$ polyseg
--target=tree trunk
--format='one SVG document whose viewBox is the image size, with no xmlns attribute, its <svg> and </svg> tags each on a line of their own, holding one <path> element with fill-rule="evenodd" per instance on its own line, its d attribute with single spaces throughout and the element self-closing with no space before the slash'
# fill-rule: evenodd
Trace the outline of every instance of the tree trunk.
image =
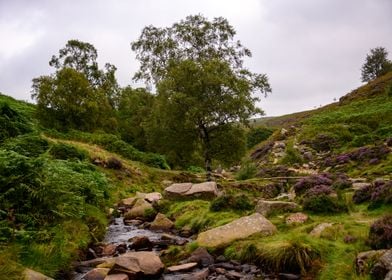
<svg viewBox="0 0 392 280">
<path fill-rule="evenodd" d="M 212 171 L 211 164 L 210 145 L 210 142 L 209 135 L 208 131 L 204 125 L 199 125 L 200 137 L 203 143 L 204 149 L 204 158 L 206 174 L 206 179 L 207 181 L 211 181 L 212 180 L 211 171 Z"/>
</svg>

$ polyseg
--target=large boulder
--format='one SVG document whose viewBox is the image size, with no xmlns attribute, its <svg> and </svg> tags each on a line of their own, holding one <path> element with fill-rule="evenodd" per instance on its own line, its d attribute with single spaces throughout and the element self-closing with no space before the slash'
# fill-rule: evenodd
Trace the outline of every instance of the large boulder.
<svg viewBox="0 0 392 280">
<path fill-rule="evenodd" d="M 158 230 L 169 231 L 170 229 L 174 227 L 174 223 L 163 214 L 159 213 L 158 213 L 153 222 L 151 223 L 150 228 L 152 230 Z"/>
<path fill-rule="evenodd" d="M 269 235 L 274 234 L 277 230 L 275 226 L 267 219 L 259 213 L 254 213 L 254 214 L 240 218 L 222 226 L 200 233 L 197 239 L 197 243 L 201 246 L 206 247 L 219 247 L 228 244 L 233 241 L 237 239 L 241 239 L 246 238 L 256 233 L 260 233 L 265 235 Z"/>
<path fill-rule="evenodd" d="M 165 196 L 170 199 L 171 198 L 176 198 L 180 197 L 185 198 L 183 197 L 207 198 L 207 199 L 216 197 L 219 193 L 216 182 L 205 182 L 196 184 L 188 183 L 177 183 L 173 184 L 165 189 Z"/>
<path fill-rule="evenodd" d="M 273 213 L 279 213 L 294 212 L 300 210 L 301 207 L 297 204 L 293 202 L 277 201 L 276 201 L 259 200 L 256 206 L 256 211 L 264 216 L 267 216 Z"/>
<path fill-rule="evenodd" d="M 24 280 L 53 280 L 55 279 L 46 276 L 36 271 L 29 269 L 25 269 L 24 272 Z"/>
<path fill-rule="evenodd" d="M 91 270 L 84 275 L 83 278 L 85 280 L 104 280 L 105 278 L 108 274 L 110 270 L 109 268 L 93 268 L 95 269 Z"/>
<path fill-rule="evenodd" d="M 185 193 L 191 189 L 192 185 L 192 183 L 173 183 L 175 184 L 171 184 L 169 187 L 165 188 L 164 193 L 167 198 L 176 198 L 180 197 L 185 196 Z"/>
<path fill-rule="evenodd" d="M 129 211 L 125 213 L 124 218 L 124 219 L 129 220 L 129 219 L 142 218 L 142 219 L 146 218 L 146 215 L 152 213 L 150 212 L 154 212 L 154 208 L 153 207 L 150 203 L 143 199 L 137 199 L 137 200 L 133 206 Z"/>
<path fill-rule="evenodd" d="M 369 273 L 371 268 L 372 268 L 373 264 L 375 264 L 386 251 L 387 250 L 373 250 L 369 251 L 359 252 L 356 258 L 355 263 L 357 273 L 361 275 L 365 275 Z"/>
</svg>

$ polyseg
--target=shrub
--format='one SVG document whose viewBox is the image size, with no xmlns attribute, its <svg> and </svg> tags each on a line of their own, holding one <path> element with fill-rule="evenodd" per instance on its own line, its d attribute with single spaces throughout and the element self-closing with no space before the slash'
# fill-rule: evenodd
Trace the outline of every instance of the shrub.
<svg viewBox="0 0 392 280">
<path fill-rule="evenodd" d="M 310 146 L 315 150 L 319 152 L 334 150 L 332 149 L 337 146 L 337 139 L 334 137 L 330 135 L 326 134 L 319 134 L 311 141 Z"/>
<path fill-rule="evenodd" d="M 370 245 L 373 249 L 387 249 L 392 248 L 392 215 L 390 214 L 389 214 L 377 220 L 371 225 L 369 233 L 369 237 L 368 241 Z"/>
<path fill-rule="evenodd" d="M 5 149 L 14 151 L 22 155 L 30 157 L 36 157 L 43 153 L 47 151 L 49 147 L 49 143 L 38 135 L 32 134 L 25 134 L 8 140 L 3 144 L 3 148 Z"/>
<path fill-rule="evenodd" d="M 244 180 L 252 178 L 256 176 L 257 170 L 256 164 L 252 162 L 245 162 L 241 167 L 241 168 L 237 174 L 236 177 L 237 180 Z"/>
<path fill-rule="evenodd" d="M 241 211 L 246 210 L 250 210 L 254 208 L 254 206 L 246 195 L 242 194 L 240 195 L 235 195 L 237 196 L 229 195 L 223 195 L 217 198 L 213 201 L 211 202 L 210 209 L 211 211 L 216 212 L 226 210 L 237 210 Z"/>
<path fill-rule="evenodd" d="M 286 164 L 292 165 L 298 163 L 303 163 L 303 159 L 298 151 L 291 146 L 288 146 L 286 149 L 286 153 L 284 157 L 281 159 L 281 163 Z"/>
<path fill-rule="evenodd" d="M 355 191 L 353 196 L 352 199 L 355 204 L 359 204 L 364 202 L 370 200 L 372 191 L 373 189 L 372 185 L 369 184 Z"/>
<path fill-rule="evenodd" d="M 114 157 L 111 157 L 106 160 L 106 166 L 111 169 L 120 170 L 122 169 L 122 164 L 121 160 L 118 159 Z"/>
<path fill-rule="evenodd" d="M 287 166 L 283 165 L 280 165 L 276 166 L 264 167 L 258 172 L 257 177 L 286 177 L 293 176 L 295 172 L 289 169 Z"/>
<path fill-rule="evenodd" d="M 383 181 L 377 181 L 374 183 L 374 187 L 370 197 L 371 203 L 370 208 L 374 208 L 379 205 L 384 204 L 392 203 L 392 181 L 385 182 Z"/>
<path fill-rule="evenodd" d="M 304 198 L 303 203 L 303 208 L 306 210 L 316 213 L 325 213 L 323 214 L 332 213 L 336 213 L 348 211 L 346 205 L 342 202 L 337 199 L 339 198 L 328 196 L 330 195 L 320 194 L 322 195 L 308 197 Z"/>
<path fill-rule="evenodd" d="M 340 190 L 347 189 L 352 187 L 352 183 L 349 179 L 349 177 L 345 174 L 337 174 L 336 176 L 335 174 L 335 179 L 332 185 L 332 187 L 336 190 Z"/>
<path fill-rule="evenodd" d="M 51 148 L 49 152 L 52 157 L 56 159 L 67 160 L 82 160 L 86 159 L 87 155 L 87 153 L 71 145 L 63 143 L 57 143 L 59 144 L 54 144 Z"/>
<path fill-rule="evenodd" d="M 0 143 L 4 141 L 9 138 L 24 134 L 32 131 L 32 126 L 27 120 L 27 118 L 12 108 L 10 107 L 8 103 L 2 102 L 4 103 L 0 103 Z"/>
<path fill-rule="evenodd" d="M 309 189 L 305 192 L 304 197 L 308 197 L 309 198 L 321 195 L 328 195 L 332 193 L 333 191 L 333 190 L 330 186 L 324 185 L 317 185 Z"/>
<path fill-rule="evenodd" d="M 187 171 L 194 173 L 203 173 L 205 172 L 204 168 L 197 166 L 189 166 L 187 169 Z"/>
<path fill-rule="evenodd" d="M 267 139 L 272 135 L 273 131 L 274 130 L 264 127 L 258 127 L 254 128 L 251 128 L 247 134 L 246 136 L 247 142 L 246 140 L 248 149 Z"/>
<path fill-rule="evenodd" d="M 322 174 L 318 175 L 314 175 L 308 176 L 299 180 L 294 186 L 294 189 L 297 195 L 300 195 L 304 193 L 309 189 L 315 186 L 324 185 L 328 186 L 332 185 L 332 181 L 329 177 L 328 179 L 329 174 Z"/>
</svg>

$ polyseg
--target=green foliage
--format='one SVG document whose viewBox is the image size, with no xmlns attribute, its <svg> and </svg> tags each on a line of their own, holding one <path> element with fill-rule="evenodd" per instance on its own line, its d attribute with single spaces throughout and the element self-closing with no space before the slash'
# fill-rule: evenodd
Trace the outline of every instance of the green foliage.
<svg viewBox="0 0 392 280">
<path fill-rule="evenodd" d="M 138 149 L 145 150 L 147 145 L 147 139 L 144 124 L 149 118 L 153 106 L 154 96 L 143 88 L 132 89 L 131 87 L 127 87 L 122 89 L 119 100 L 118 115 L 119 131 L 122 139 L 127 142 L 130 143 Z"/>
<path fill-rule="evenodd" d="M 390 214 L 384 216 L 377 220 L 371 225 L 369 233 L 369 239 L 368 241 L 370 245 L 373 249 L 388 249 L 392 248 L 392 215 Z"/>
<path fill-rule="evenodd" d="M 371 49 L 369 54 L 366 57 L 366 61 L 363 65 L 361 71 L 361 78 L 363 82 L 368 82 L 373 80 L 383 75 L 392 70 L 392 62 L 388 58 L 388 53 L 386 49 L 382 47 L 376 47 L 378 48 Z"/>
<path fill-rule="evenodd" d="M 226 194 L 217 198 L 211 202 L 210 209 L 211 211 L 215 212 L 227 210 L 231 210 L 244 211 L 250 210 L 254 208 L 254 204 L 250 201 L 249 197 L 244 194 L 236 195 L 230 195 Z"/>
<path fill-rule="evenodd" d="M 241 168 L 236 175 L 236 179 L 239 180 L 246 180 L 255 177 L 257 173 L 257 167 L 255 163 L 250 161 L 246 161 L 248 162 L 244 162 L 241 166 Z"/>
<path fill-rule="evenodd" d="M 187 170 L 188 171 L 194 173 L 204 173 L 205 170 L 201 167 L 197 166 L 192 166 L 192 165 L 188 167 Z"/>
<path fill-rule="evenodd" d="M 272 135 L 273 131 L 274 130 L 266 127 L 252 127 L 247 133 L 246 137 L 247 147 L 249 149 L 253 147 L 263 141 L 267 139 Z"/>
<path fill-rule="evenodd" d="M 87 158 L 87 153 L 71 145 L 62 143 L 55 143 L 57 144 L 53 144 L 49 152 L 52 157 L 56 159 L 67 160 L 78 160 L 82 161 Z"/>
<path fill-rule="evenodd" d="M 285 151 L 286 152 L 285 156 L 281 159 L 281 163 L 283 164 L 292 165 L 297 163 L 299 164 L 303 163 L 303 159 L 298 151 L 291 145 L 288 145 Z"/>
<path fill-rule="evenodd" d="M 24 115 L 15 110 L 6 102 L 0 102 L 0 143 L 4 141 L 9 138 L 14 137 L 18 135 L 27 133 L 32 131 L 32 127 L 31 124 Z"/>
<path fill-rule="evenodd" d="M 322 213 L 326 214 L 331 213 L 336 213 L 348 211 L 347 210 L 346 204 L 335 197 L 333 197 L 329 195 L 322 194 L 322 195 L 306 197 L 303 200 L 303 208 L 314 213 Z"/>
<path fill-rule="evenodd" d="M 25 134 L 8 140 L 2 145 L 2 149 L 11 150 L 25 156 L 30 157 L 37 157 L 45 152 L 49 149 L 49 145 L 48 141 L 36 134 Z"/>
</svg>

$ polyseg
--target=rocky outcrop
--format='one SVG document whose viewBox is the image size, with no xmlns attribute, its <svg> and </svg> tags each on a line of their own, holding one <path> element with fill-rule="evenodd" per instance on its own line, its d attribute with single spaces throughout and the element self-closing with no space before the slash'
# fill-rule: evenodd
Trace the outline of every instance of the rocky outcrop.
<svg viewBox="0 0 392 280">
<path fill-rule="evenodd" d="M 216 182 L 205 182 L 197 184 L 187 183 L 177 183 L 173 184 L 166 188 L 164 193 L 166 197 L 170 199 L 177 198 L 184 198 L 188 197 L 195 198 L 205 198 L 207 199 L 216 197 L 219 193 L 218 191 Z"/>
<path fill-rule="evenodd" d="M 86 273 L 83 277 L 84 280 L 104 280 L 108 274 L 110 270 L 110 268 L 94 268 L 94 269 Z"/>
<path fill-rule="evenodd" d="M 256 211 L 264 216 L 267 216 L 273 213 L 281 213 L 298 211 L 301 207 L 297 204 L 293 202 L 277 201 L 276 201 L 259 200 L 256 206 Z"/>
<path fill-rule="evenodd" d="M 198 245 L 205 247 L 219 247 L 227 244 L 237 239 L 241 239 L 246 238 L 256 233 L 260 233 L 266 235 L 271 235 L 277 231 L 275 226 L 267 219 L 263 215 L 256 213 L 249 216 L 243 217 L 225 225 L 200 233 L 197 239 Z"/>
</svg>

